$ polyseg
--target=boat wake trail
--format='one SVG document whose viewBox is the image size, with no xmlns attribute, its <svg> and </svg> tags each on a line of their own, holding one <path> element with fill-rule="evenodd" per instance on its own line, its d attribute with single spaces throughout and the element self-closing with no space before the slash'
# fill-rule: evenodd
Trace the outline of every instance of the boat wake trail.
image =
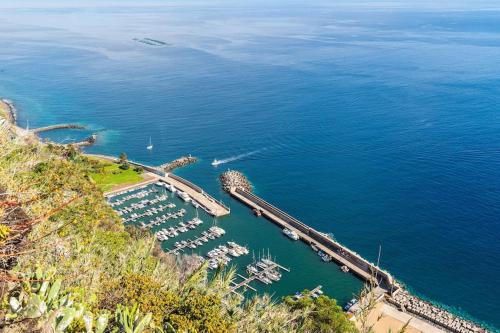
<svg viewBox="0 0 500 333">
<path fill-rule="evenodd" d="M 250 152 L 233 156 L 223 159 L 219 160 L 215 159 L 212 163 L 213 166 L 216 166 L 228 163 L 235 161 L 240 160 L 244 158 L 248 157 L 257 153 L 261 151 L 263 149 L 261 149 Z"/>
</svg>

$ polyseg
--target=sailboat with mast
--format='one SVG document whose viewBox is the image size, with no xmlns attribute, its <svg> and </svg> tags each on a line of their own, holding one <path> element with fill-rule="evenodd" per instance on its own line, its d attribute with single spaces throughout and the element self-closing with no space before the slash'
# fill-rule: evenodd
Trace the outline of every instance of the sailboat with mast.
<svg viewBox="0 0 500 333">
<path fill-rule="evenodd" d="M 146 148 L 148 149 L 146 150 L 152 150 L 153 149 L 153 145 L 151 140 L 151 136 L 149 139 L 149 144 Z"/>
</svg>

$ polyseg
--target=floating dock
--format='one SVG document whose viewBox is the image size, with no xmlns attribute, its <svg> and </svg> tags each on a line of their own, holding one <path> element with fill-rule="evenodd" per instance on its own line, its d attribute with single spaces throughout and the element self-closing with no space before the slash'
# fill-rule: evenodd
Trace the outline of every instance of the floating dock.
<svg viewBox="0 0 500 333">
<path fill-rule="evenodd" d="M 237 275 L 243 279 L 242 281 L 238 283 L 232 282 L 232 285 L 229 291 L 239 294 L 236 292 L 239 288 L 244 287 L 248 288 L 254 291 L 256 291 L 256 289 L 250 286 L 249 283 L 255 280 L 258 280 L 262 282 L 262 279 L 265 274 L 272 271 L 276 269 L 281 269 L 287 272 L 290 272 L 290 269 L 284 267 L 277 263 L 273 261 L 272 262 L 272 263 L 268 265 L 257 273 L 252 274 L 248 277 L 245 277 L 239 274 Z"/>
<path fill-rule="evenodd" d="M 258 211 L 269 220 L 283 228 L 287 228 L 296 232 L 300 239 L 310 245 L 313 244 L 320 250 L 329 255 L 340 265 L 345 265 L 354 273 L 358 276 L 367 281 L 371 281 L 376 280 L 377 285 L 391 293 L 399 289 L 394 280 L 390 274 L 364 259 L 356 253 L 323 234 L 310 227 L 255 195 L 239 188 L 231 188 L 230 193 L 232 196 L 251 208 Z"/>
</svg>

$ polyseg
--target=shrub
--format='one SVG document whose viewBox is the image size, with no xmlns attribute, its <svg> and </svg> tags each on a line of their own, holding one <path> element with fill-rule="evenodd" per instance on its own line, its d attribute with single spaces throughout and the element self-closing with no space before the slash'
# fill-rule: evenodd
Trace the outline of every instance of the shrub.
<svg viewBox="0 0 500 333">
<path fill-rule="evenodd" d="M 126 162 L 122 163 L 121 163 L 119 167 L 120 169 L 124 170 L 128 170 L 130 168 L 130 164 Z"/>
</svg>

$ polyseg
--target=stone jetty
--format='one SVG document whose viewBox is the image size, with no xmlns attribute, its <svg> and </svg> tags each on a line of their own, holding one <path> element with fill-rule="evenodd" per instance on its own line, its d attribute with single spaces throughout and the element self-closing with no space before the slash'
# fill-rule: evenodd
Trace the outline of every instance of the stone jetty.
<svg viewBox="0 0 500 333">
<path fill-rule="evenodd" d="M 470 333 L 474 332 L 479 333 L 485 333 L 489 331 L 470 321 L 461 318 L 453 314 L 419 298 L 411 294 L 405 290 L 401 290 L 387 300 L 401 310 L 409 312 L 449 331 L 457 333 Z"/>
<path fill-rule="evenodd" d="M 82 141 L 74 143 L 71 144 L 78 147 L 80 147 L 89 146 L 94 144 L 95 143 L 97 139 L 97 135 L 96 134 L 92 134 L 92 135 Z"/>
<path fill-rule="evenodd" d="M 228 170 L 220 175 L 220 179 L 222 186 L 225 191 L 230 192 L 231 188 L 239 188 L 244 190 L 248 192 L 252 192 L 252 186 L 244 174 L 238 171 L 232 170 Z"/>
<path fill-rule="evenodd" d="M 69 124 L 59 124 L 51 125 L 43 127 L 32 129 L 32 132 L 35 133 L 40 133 L 54 130 L 63 129 L 85 129 L 85 126 L 80 125 L 76 124 L 71 124 L 67 123 Z"/>
<path fill-rule="evenodd" d="M 159 168 L 167 172 L 172 171 L 173 169 L 181 167 L 197 162 L 197 158 L 190 155 L 188 156 L 184 156 L 177 159 L 171 162 L 163 164 Z"/>
</svg>

